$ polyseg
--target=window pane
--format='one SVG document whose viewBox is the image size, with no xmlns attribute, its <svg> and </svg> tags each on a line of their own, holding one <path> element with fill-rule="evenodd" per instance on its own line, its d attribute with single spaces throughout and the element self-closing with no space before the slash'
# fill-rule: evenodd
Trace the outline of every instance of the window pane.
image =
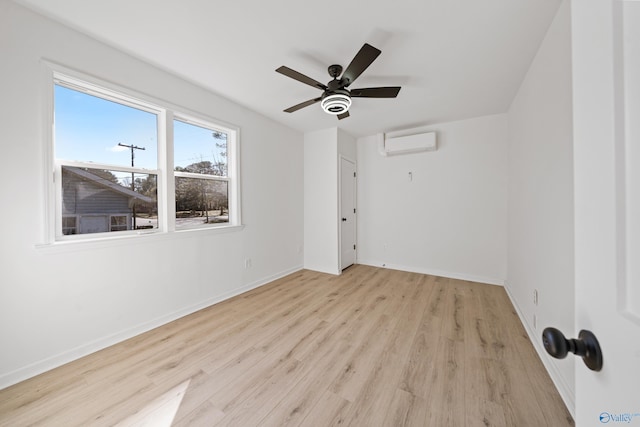
<svg viewBox="0 0 640 427">
<path fill-rule="evenodd" d="M 228 134 L 187 123 L 175 119 L 174 124 L 174 165 L 176 171 L 188 172 L 227 177 L 227 144 Z"/>
<path fill-rule="evenodd" d="M 128 228 L 129 219 L 128 216 L 124 215 L 117 215 L 115 216 L 111 216 L 111 222 L 110 231 L 118 231 L 127 230 Z"/>
<path fill-rule="evenodd" d="M 124 172 L 116 171 L 62 166 L 62 220 L 63 234 L 83 234 L 138 229 L 157 228 L 157 175 Z M 76 222 L 71 222 L 71 217 Z"/>
<path fill-rule="evenodd" d="M 132 161 L 137 168 L 157 169 L 157 115 L 148 112 L 94 96 L 59 85 L 55 85 L 55 155 L 57 159 L 109 164 L 116 166 L 132 166 Z M 132 151 L 131 146 L 135 147 Z"/>
<path fill-rule="evenodd" d="M 75 216 L 71 216 L 69 217 L 63 217 L 62 220 L 62 231 L 63 235 L 71 235 L 76 234 L 76 218 Z"/>
<path fill-rule="evenodd" d="M 176 191 L 176 228 L 186 228 L 205 224 L 220 223 L 229 223 L 228 198 L 228 182 L 208 179 L 187 178 L 183 177 L 176 177 L 175 181 Z"/>
</svg>

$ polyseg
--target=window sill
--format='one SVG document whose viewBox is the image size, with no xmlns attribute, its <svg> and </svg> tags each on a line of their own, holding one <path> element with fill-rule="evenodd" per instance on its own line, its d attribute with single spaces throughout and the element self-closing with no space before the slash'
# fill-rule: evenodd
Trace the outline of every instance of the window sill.
<svg viewBox="0 0 640 427">
<path fill-rule="evenodd" d="M 166 240 L 175 240 L 193 238 L 200 238 L 223 234 L 238 232 L 244 229 L 245 225 L 232 225 L 207 228 L 197 228 L 181 230 L 170 232 L 151 231 L 141 232 L 137 234 L 129 234 L 118 236 L 112 236 L 60 241 L 49 243 L 35 245 L 36 250 L 42 253 L 60 253 L 98 249 L 121 246 L 128 246 L 134 244 L 146 244 Z"/>
</svg>

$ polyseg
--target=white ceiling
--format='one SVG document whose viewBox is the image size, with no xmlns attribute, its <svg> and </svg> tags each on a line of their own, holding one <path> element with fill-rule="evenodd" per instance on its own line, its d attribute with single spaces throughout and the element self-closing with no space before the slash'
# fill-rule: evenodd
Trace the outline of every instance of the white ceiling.
<svg viewBox="0 0 640 427">
<path fill-rule="evenodd" d="M 22 4 L 118 48 L 205 87 L 225 97 L 295 129 L 306 131 L 337 126 L 357 137 L 435 123 L 506 112 L 562 0 L 381 0 L 332 2 L 315 0 L 246 0 L 226 1 L 200 0 L 120 0 L 98 1 L 76 0 L 16 0 Z M 354 99 L 349 118 L 339 121 L 323 112 L 318 104 L 290 113 L 283 113 L 283 109 L 320 95 L 321 91 L 276 73 L 275 69 L 283 64 L 326 84 L 331 79 L 326 70 L 328 65 L 336 63 L 346 67 L 365 41 L 383 52 L 350 88 L 402 85 L 397 99 Z"/>
</svg>

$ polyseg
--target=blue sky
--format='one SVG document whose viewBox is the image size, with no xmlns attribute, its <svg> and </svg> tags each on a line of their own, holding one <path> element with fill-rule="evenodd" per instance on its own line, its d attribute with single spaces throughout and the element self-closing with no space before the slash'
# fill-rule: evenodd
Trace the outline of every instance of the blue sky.
<svg viewBox="0 0 640 427">
<path fill-rule="evenodd" d="M 143 147 L 145 150 L 134 150 L 136 167 L 157 169 L 157 119 L 155 114 L 150 113 L 103 99 L 64 87 L 55 85 L 55 150 L 57 159 L 104 163 L 116 166 L 131 166 L 131 152 L 129 148 L 117 146 L 119 143 Z M 184 166 L 204 160 L 225 160 L 220 154 L 223 150 L 215 145 L 223 141 L 213 137 L 211 130 L 178 121 L 174 121 L 174 150 L 175 166 Z"/>
</svg>

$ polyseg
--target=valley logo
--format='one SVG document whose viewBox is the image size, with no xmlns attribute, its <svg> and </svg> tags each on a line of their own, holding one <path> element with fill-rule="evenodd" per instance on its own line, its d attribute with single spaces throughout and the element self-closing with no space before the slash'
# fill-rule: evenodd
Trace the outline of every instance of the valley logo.
<svg viewBox="0 0 640 427">
<path fill-rule="evenodd" d="M 637 417 L 640 421 L 640 413 L 617 413 L 617 414 L 606 412 L 602 412 L 599 416 L 600 422 L 604 424 L 613 423 L 630 423 Z"/>
</svg>

